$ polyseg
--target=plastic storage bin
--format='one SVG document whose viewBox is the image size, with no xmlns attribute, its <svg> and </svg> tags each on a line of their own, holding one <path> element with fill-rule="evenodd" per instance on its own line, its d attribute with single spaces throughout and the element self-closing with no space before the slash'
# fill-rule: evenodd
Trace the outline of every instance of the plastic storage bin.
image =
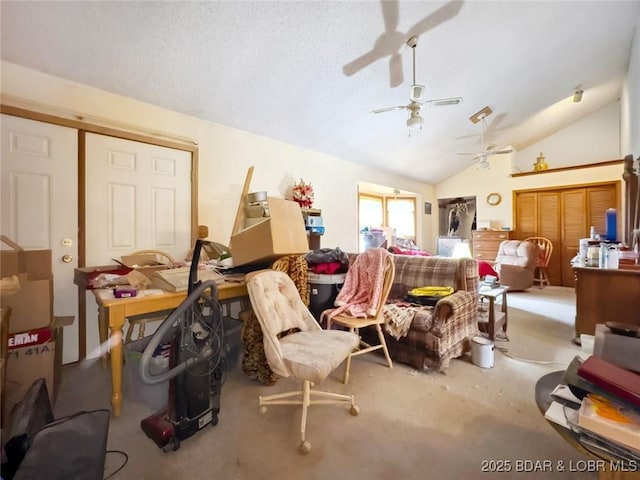
<svg viewBox="0 0 640 480">
<path fill-rule="evenodd" d="M 308 273 L 308 281 L 310 289 L 310 310 L 317 321 L 320 321 L 320 316 L 323 311 L 334 307 L 334 302 L 337 295 L 344 283 L 346 274 L 320 274 Z"/>
<path fill-rule="evenodd" d="M 124 344 L 125 367 L 123 372 L 128 393 L 127 398 L 147 405 L 153 409 L 158 410 L 167 406 L 168 402 L 168 381 L 163 382 L 156 385 L 148 385 L 143 382 L 139 375 L 139 368 L 142 354 L 153 336 L 148 336 L 141 339 Z M 152 375 L 157 375 L 168 371 L 169 367 L 169 356 L 153 356 L 149 366 L 149 370 Z"/>
<path fill-rule="evenodd" d="M 241 334 L 242 322 L 230 317 L 223 317 L 223 324 L 225 337 L 225 341 L 222 349 L 221 358 L 222 367 L 227 374 L 238 365 L 242 350 Z"/>
</svg>

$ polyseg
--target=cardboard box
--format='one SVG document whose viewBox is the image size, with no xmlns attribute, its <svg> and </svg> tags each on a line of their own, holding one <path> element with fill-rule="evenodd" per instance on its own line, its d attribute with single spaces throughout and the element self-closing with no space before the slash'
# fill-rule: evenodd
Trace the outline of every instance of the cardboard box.
<svg viewBox="0 0 640 480">
<path fill-rule="evenodd" d="M 2 306 L 9 306 L 12 310 L 9 333 L 20 332 L 49 326 L 53 317 L 53 283 L 51 250 L 36 250 L 26 251 L 3 235 L 0 240 L 12 249 L 0 251 L 1 277 L 17 276 L 20 284 L 20 290 L 18 294 L 2 296 Z"/>
<path fill-rule="evenodd" d="M 141 254 L 121 256 L 121 262 L 128 267 L 138 271 L 150 277 L 153 272 L 169 268 L 168 264 L 160 262 L 155 254 L 150 253 L 146 254 Z"/>
<path fill-rule="evenodd" d="M 299 205 L 295 202 L 268 196 L 267 200 L 270 216 L 265 218 L 261 221 L 246 228 L 231 236 L 231 252 L 234 266 L 270 260 L 286 255 L 308 253 L 309 247 L 305 225 Z"/>
<path fill-rule="evenodd" d="M 61 376 L 63 341 L 63 327 L 73 323 L 75 317 L 55 317 L 48 326 L 21 332 L 10 333 L 8 337 L 8 356 L 6 368 L 6 373 L 3 412 L 3 425 L 7 419 L 14 404 L 21 400 L 32 383 L 39 378 L 44 378 L 46 382 L 51 404 L 54 405 Z"/>
</svg>

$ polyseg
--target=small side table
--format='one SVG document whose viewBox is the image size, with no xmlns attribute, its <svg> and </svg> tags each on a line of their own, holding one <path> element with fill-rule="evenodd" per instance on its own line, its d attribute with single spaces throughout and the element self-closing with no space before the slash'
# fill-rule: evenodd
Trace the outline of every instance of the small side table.
<svg viewBox="0 0 640 480">
<path fill-rule="evenodd" d="M 506 334 L 508 324 L 507 303 L 507 296 L 508 286 L 498 285 L 488 289 L 479 289 L 479 296 L 481 304 L 478 321 L 478 326 L 482 332 L 488 333 L 490 340 L 495 340 L 495 334 L 501 328 Z M 488 304 L 488 309 L 486 312 L 482 310 L 482 305 L 485 299 Z M 500 303 L 500 309 L 497 308 L 496 303 Z"/>
</svg>

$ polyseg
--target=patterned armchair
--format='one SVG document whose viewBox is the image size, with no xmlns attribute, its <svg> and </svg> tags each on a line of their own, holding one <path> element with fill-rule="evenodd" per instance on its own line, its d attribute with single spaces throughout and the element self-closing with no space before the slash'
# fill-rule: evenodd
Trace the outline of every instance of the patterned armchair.
<svg viewBox="0 0 640 480">
<path fill-rule="evenodd" d="M 468 258 L 430 257 L 394 255 L 395 277 L 389 298 L 384 308 L 385 316 L 385 336 L 391 357 L 395 361 L 408 364 L 418 369 L 428 368 L 443 371 L 447 369 L 451 359 L 459 357 L 470 350 L 470 339 L 479 333 L 477 321 L 478 309 L 478 267 L 475 260 Z M 455 292 L 451 295 L 440 299 L 434 307 L 420 306 L 409 304 L 404 300 L 406 295 L 411 289 L 431 285 L 454 287 Z"/>
</svg>

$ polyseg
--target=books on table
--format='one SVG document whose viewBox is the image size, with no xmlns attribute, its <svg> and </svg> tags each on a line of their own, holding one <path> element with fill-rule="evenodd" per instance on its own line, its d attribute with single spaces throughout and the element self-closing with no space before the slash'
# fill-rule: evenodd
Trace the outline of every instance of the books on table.
<svg viewBox="0 0 640 480">
<path fill-rule="evenodd" d="M 580 365 L 577 370 L 578 376 L 590 382 L 608 393 L 617 397 L 635 407 L 640 409 L 640 374 L 636 373 L 613 364 L 597 356 L 591 356 Z"/>
<path fill-rule="evenodd" d="M 590 394 L 583 399 L 582 404 L 578 412 L 578 426 L 583 429 L 593 432 L 598 435 L 612 440 L 635 450 L 640 450 L 640 415 L 637 411 L 604 397 L 596 395 Z"/>
</svg>

